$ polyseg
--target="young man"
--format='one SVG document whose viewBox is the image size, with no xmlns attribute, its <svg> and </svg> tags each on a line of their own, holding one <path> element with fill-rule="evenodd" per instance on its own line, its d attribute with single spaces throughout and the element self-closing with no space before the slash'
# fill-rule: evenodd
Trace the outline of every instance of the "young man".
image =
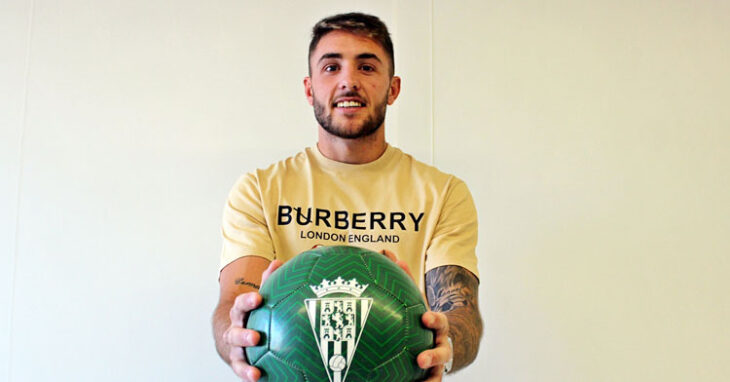
<svg viewBox="0 0 730 382">
<path fill-rule="evenodd" d="M 231 190 L 224 213 L 222 233 L 224 238 L 220 278 L 220 300 L 212 319 L 218 353 L 244 381 L 256 381 L 261 371 L 246 363 L 243 347 L 256 345 L 260 334 L 242 327 L 247 314 L 262 302 L 257 292 L 263 280 L 285 261 L 316 245 L 355 245 L 383 253 L 416 276 L 415 280 L 426 296 L 432 311 L 422 315 L 422 324 L 436 331 L 436 348 L 421 352 L 417 359 L 419 366 L 430 371 L 429 380 L 440 380 L 443 373 L 463 368 L 475 359 L 483 328 L 478 308 L 478 274 L 475 250 L 477 231 L 476 211 L 468 189 L 462 181 L 417 161 L 386 143 L 384 129 L 385 111 L 399 96 L 401 81 L 394 74 L 393 46 L 386 27 L 377 17 L 356 13 L 328 17 L 315 25 L 309 52 L 309 76 L 304 79 L 305 93 L 319 124 L 317 146 L 271 166 L 243 176 Z"/>
</svg>

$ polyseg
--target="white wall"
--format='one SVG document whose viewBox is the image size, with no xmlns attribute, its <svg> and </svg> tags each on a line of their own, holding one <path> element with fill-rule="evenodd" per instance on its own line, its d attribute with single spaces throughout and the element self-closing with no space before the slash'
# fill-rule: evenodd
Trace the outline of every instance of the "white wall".
<svg viewBox="0 0 730 382">
<path fill-rule="evenodd" d="M 121 2 L 10 0 L 0 4 L 0 246 L 0 381 L 184 381 L 235 380 L 214 352 L 208 319 L 216 302 L 220 212 L 228 189 L 239 174 L 281 158 L 315 142 L 315 121 L 302 93 L 309 28 L 318 18 L 341 11 L 362 10 L 380 15 L 394 32 L 398 71 L 405 81 L 400 100 L 388 113 L 388 140 L 421 158 L 460 176 L 471 186 L 480 214 L 481 309 L 487 326 L 477 363 L 451 380 L 535 381 L 724 380 L 730 373 L 724 354 L 730 345 L 728 288 L 730 216 L 730 113 L 725 106 L 730 98 L 729 5 L 715 1 L 581 2 L 373 1 L 364 6 L 352 1 L 265 4 L 251 1 L 132 1 Z"/>
<path fill-rule="evenodd" d="M 12 289 L 15 259 L 15 244 L 18 185 L 20 173 L 19 157 L 20 153 L 20 142 L 24 111 L 24 65 L 26 53 L 29 6 L 28 2 L 1 2 L 0 7 L 0 345 L 0 381 L 7 380 L 10 352 L 10 329 Z"/>
<path fill-rule="evenodd" d="M 730 375 L 726 354 L 730 344 L 730 300 L 728 294 L 730 215 L 730 78 L 730 3 L 713 1 L 670 1 L 606 2 L 604 1 L 436 2 L 434 71 L 436 164 L 463 175 L 474 191 L 481 212 L 482 305 L 488 326 L 480 366 L 488 381 L 722 381 Z"/>
</svg>

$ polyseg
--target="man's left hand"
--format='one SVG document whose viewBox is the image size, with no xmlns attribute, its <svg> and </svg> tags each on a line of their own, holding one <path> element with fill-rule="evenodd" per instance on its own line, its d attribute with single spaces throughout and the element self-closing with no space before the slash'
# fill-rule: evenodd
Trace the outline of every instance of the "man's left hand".
<svg viewBox="0 0 730 382">
<path fill-rule="evenodd" d="M 453 357 L 452 353 L 452 349 L 448 342 L 449 330 L 449 324 L 446 315 L 438 312 L 428 311 L 421 316 L 421 321 L 426 327 L 435 331 L 435 348 L 423 351 L 418 355 L 417 360 L 419 367 L 423 369 L 430 369 L 426 381 L 431 382 L 441 381 L 444 371 L 445 364 Z M 393 261 L 409 275 L 413 279 L 412 275 L 407 264 L 403 261 L 398 259 L 392 251 L 384 250 L 380 252 L 385 255 Z"/>
<path fill-rule="evenodd" d="M 445 364 L 453 357 L 452 349 L 448 342 L 449 330 L 449 324 L 446 315 L 438 312 L 428 311 L 421 316 L 422 323 L 429 329 L 435 330 L 435 348 L 426 350 L 420 353 L 417 358 L 418 365 L 423 369 L 430 369 L 426 381 L 430 382 L 441 381 L 444 371 Z"/>
</svg>

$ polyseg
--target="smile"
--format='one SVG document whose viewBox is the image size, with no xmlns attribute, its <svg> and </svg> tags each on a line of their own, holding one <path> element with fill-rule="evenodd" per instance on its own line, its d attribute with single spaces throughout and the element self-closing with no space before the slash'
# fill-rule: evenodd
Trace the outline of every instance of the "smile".
<svg viewBox="0 0 730 382">
<path fill-rule="evenodd" d="M 364 106 L 364 104 L 360 102 L 356 101 L 343 101 L 335 103 L 335 106 L 339 108 L 347 108 L 360 107 Z"/>
</svg>

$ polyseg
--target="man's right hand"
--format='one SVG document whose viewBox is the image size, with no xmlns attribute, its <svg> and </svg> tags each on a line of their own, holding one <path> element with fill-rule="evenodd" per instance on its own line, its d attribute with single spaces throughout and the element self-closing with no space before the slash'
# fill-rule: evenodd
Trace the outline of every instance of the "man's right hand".
<svg viewBox="0 0 730 382">
<path fill-rule="evenodd" d="M 260 334 L 256 331 L 244 328 L 249 313 L 259 307 L 262 302 L 262 296 L 257 292 L 253 291 L 237 295 L 229 311 L 230 324 L 221 337 L 223 344 L 229 351 L 228 356 L 230 365 L 236 375 L 246 382 L 253 382 L 258 380 L 261 375 L 261 371 L 257 368 L 248 364 L 245 353 L 245 347 L 257 345 L 260 339 Z M 273 260 L 261 275 L 262 285 L 271 274 L 284 263 L 278 260 Z"/>
<path fill-rule="evenodd" d="M 249 312 L 257 308 L 262 303 L 262 298 L 258 292 L 248 292 L 237 296 L 230 310 L 230 320 L 231 324 L 224 334 L 223 338 L 226 344 L 230 349 L 229 357 L 230 361 L 230 365 L 236 375 L 240 377 L 244 381 L 257 381 L 260 377 L 261 373 L 257 368 L 248 364 L 245 355 L 245 347 L 257 345 L 261 335 L 256 331 L 244 328 L 244 322 Z"/>
</svg>

